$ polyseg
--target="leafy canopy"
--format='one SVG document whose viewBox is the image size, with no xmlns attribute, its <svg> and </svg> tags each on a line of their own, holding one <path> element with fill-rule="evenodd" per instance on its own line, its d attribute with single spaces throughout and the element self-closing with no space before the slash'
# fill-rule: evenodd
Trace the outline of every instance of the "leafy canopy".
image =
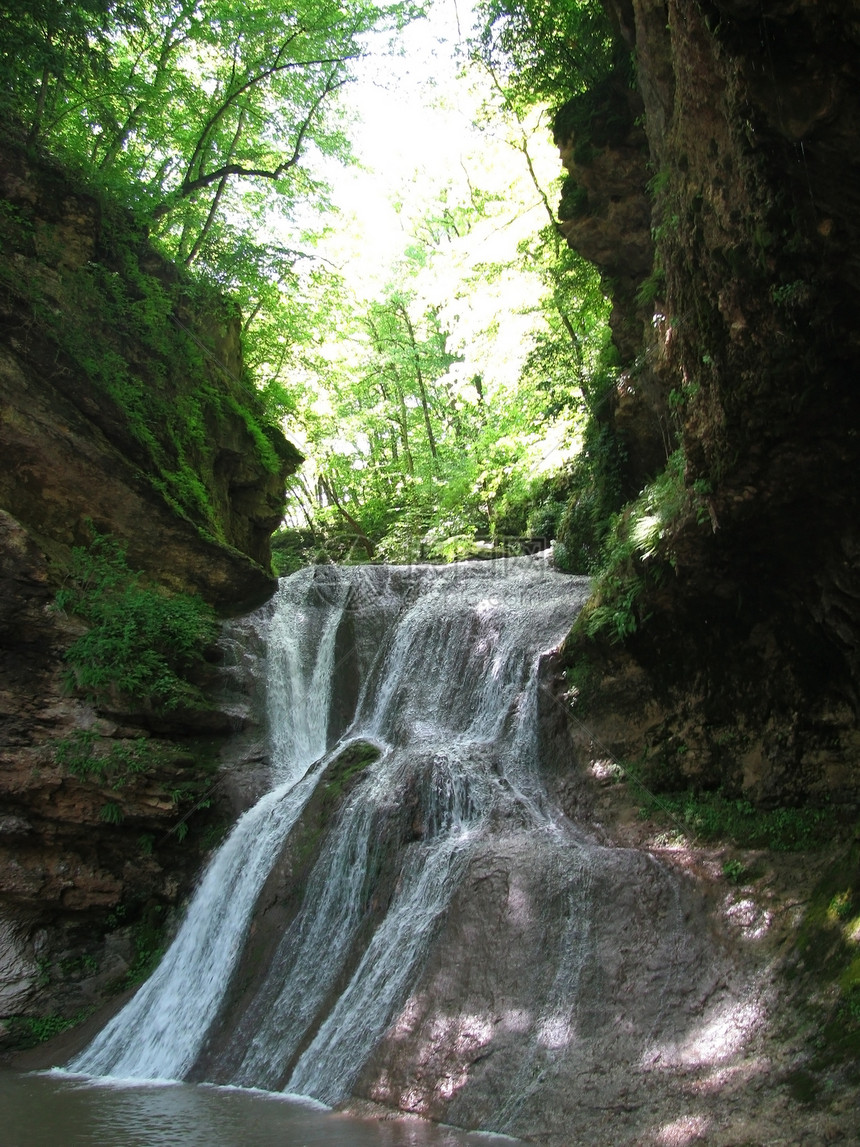
<svg viewBox="0 0 860 1147">
<path fill-rule="evenodd" d="M 283 349 L 284 370 L 294 385 L 292 417 L 303 425 L 310 464 L 292 485 L 301 512 L 291 518 L 292 531 L 278 542 L 285 570 L 312 558 L 409 560 L 466 557 L 486 542 L 510 544 L 512 535 L 556 536 L 564 496 L 547 489 L 547 481 L 575 448 L 584 386 L 598 365 L 608 336 L 607 307 L 597 272 L 568 250 L 557 229 L 550 201 L 557 163 L 541 115 L 517 116 L 483 73 L 456 94 L 462 111 L 467 93 L 473 101 L 473 150 L 460 154 L 460 171 L 408 173 L 410 187 L 391 189 L 404 243 L 384 273 L 370 280 L 366 260 L 306 278 L 303 314 L 317 334 Z"/>
<path fill-rule="evenodd" d="M 23 124 L 30 142 L 43 142 L 98 181 L 133 199 L 171 256 L 188 265 L 197 261 L 226 285 L 242 280 L 258 252 L 253 237 L 276 201 L 279 214 L 297 210 L 311 197 L 322 201 L 324 192 L 304 162 L 308 152 L 347 157 L 348 149 L 334 94 L 347 82 L 371 30 L 395 29 L 417 12 L 407 0 L 382 5 L 363 0 L 296 0 L 288 6 L 264 0 L 40 0 L 21 0 L 0 10 L 0 105 L 7 118 Z"/>
</svg>

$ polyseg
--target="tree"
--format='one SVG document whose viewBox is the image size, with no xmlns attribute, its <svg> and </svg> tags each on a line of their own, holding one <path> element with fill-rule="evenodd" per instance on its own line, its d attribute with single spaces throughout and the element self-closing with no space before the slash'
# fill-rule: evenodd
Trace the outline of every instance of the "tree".
<svg viewBox="0 0 860 1147">
<path fill-rule="evenodd" d="M 543 102 L 554 107 L 575 93 L 593 86 L 611 70 L 621 50 L 601 0 L 482 0 L 478 7 L 479 32 L 474 44 L 475 53 L 504 78 L 508 95 L 523 109 Z"/>
<path fill-rule="evenodd" d="M 288 6 L 257 0 L 83 0 L 72 4 L 46 0 L 25 0 L 0 12 L 2 96 L 6 112 L 25 125 L 29 141 L 41 140 L 97 180 L 120 188 L 137 206 L 170 255 L 187 265 L 198 263 L 227 285 L 240 276 L 232 253 L 236 239 L 249 237 L 274 209 L 288 216 L 309 198 L 325 196 L 304 162 L 311 151 L 344 158 L 348 150 L 334 95 L 350 77 L 350 65 L 363 54 L 365 38 L 372 29 L 395 28 L 417 13 L 408 1 L 377 5 L 368 0 L 299 0 Z"/>
<path fill-rule="evenodd" d="M 572 441 L 583 401 L 583 391 L 608 332 L 606 303 L 597 273 L 568 250 L 554 224 L 544 172 L 555 166 L 555 156 L 538 155 L 541 119 L 514 112 L 498 87 L 480 80 L 485 109 L 476 103 L 475 156 L 462 156 L 460 170 L 442 179 L 429 172 L 409 182 L 421 195 L 394 192 L 399 222 L 405 232 L 402 253 L 368 299 L 366 263 L 359 264 L 353 292 L 346 281 L 330 279 L 326 297 L 337 295 L 337 322 L 326 316 L 332 334 L 320 338 L 321 360 L 298 413 L 306 426 L 313 478 L 296 491 L 314 544 L 333 557 L 409 559 L 420 557 L 450 558 L 474 552 L 476 540 L 532 530 L 551 537 L 558 523 L 544 512 L 550 502 L 556 519 L 564 507 L 543 489 Z M 338 234 L 352 230 L 345 221 Z"/>
</svg>

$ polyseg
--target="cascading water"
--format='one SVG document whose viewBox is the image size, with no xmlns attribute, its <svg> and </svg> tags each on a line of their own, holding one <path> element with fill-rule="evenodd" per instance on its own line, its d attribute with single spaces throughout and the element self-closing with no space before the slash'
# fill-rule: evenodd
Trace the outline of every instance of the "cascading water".
<svg viewBox="0 0 860 1147">
<path fill-rule="evenodd" d="M 273 787 L 237 824 L 205 872 L 178 935 L 155 974 L 69 1068 L 82 1073 L 144 1078 L 193 1078 L 306 1094 L 332 1105 L 353 1091 L 467 1125 L 512 1131 L 535 1125 L 535 1103 L 569 1071 L 581 1075 L 614 1048 L 622 1061 L 642 1055 L 658 1040 L 678 1037 L 669 1020 L 679 997 L 698 984 L 699 948 L 677 943 L 685 913 L 674 884 L 627 850 L 602 850 L 556 811 L 542 788 L 538 758 L 539 660 L 562 640 L 587 593 L 586 580 L 562 575 L 541 557 L 443 567 L 308 569 L 283 582 L 274 603 L 256 617 L 267 646 Z M 621 899 L 632 878 L 651 889 L 648 898 L 628 906 L 627 932 L 636 930 L 648 978 L 641 1003 L 631 1003 L 624 1048 L 605 1016 L 617 1004 L 606 988 L 611 968 L 623 997 L 635 978 L 605 936 L 612 898 Z M 278 873 L 298 871 L 309 839 L 315 848 L 295 903 L 268 944 L 263 967 L 255 951 L 276 893 L 266 892 Z M 320 810 L 344 751 L 364 745 L 376 750 L 323 820 Z M 456 945 L 484 949 L 479 974 Z M 656 904 L 662 927 L 648 928 Z M 314 808 L 318 833 L 304 824 Z M 499 1093 L 491 1105 L 479 1087 Z"/>
<path fill-rule="evenodd" d="M 276 786 L 243 815 L 206 870 L 179 933 L 157 969 L 129 1003 L 70 1066 L 71 1070 L 130 1078 L 181 1079 L 193 1063 L 222 998 L 241 950 L 240 940 L 249 925 L 256 898 L 270 870 L 273 855 L 294 824 L 313 788 L 314 775 L 307 771 L 325 752 L 335 633 L 346 599 L 347 586 L 322 610 L 314 609 L 305 601 L 304 582 L 299 578 L 282 585 L 268 623 L 274 639 L 268 658 L 273 770 Z"/>
</svg>

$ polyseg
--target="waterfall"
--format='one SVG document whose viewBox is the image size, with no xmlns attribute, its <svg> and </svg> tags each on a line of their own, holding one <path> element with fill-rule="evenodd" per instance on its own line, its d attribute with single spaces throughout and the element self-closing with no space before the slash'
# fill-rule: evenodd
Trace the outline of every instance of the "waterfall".
<svg viewBox="0 0 860 1147">
<path fill-rule="evenodd" d="M 313 789 L 314 774 L 308 770 L 324 754 L 336 630 L 346 599 L 346 586 L 321 611 L 309 605 L 307 570 L 281 585 L 268 625 L 271 634 L 268 699 L 272 737 L 273 776 L 280 782 L 240 819 L 205 871 L 176 939 L 151 977 L 80 1056 L 68 1065 L 72 1071 L 129 1078 L 182 1079 L 196 1058 L 241 952 L 241 939 L 248 927 L 259 892 L 270 870 L 273 856 L 296 821 Z"/>
<path fill-rule="evenodd" d="M 537 724 L 540 657 L 560 644 L 587 595 L 587 580 L 559 573 L 541 557 L 448 566 L 316 568 L 283 580 L 277 598 L 253 618 L 267 649 L 271 790 L 240 819 L 203 874 L 178 934 L 155 973 L 69 1068 L 77 1072 L 139 1078 L 193 1079 L 294 1092 L 334 1105 L 353 1092 L 466 1125 L 516 1133 L 534 1126 L 551 1092 L 591 1078 L 615 1055 L 624 1072 L 656 1046 L 683 1046 L 683 1003 L 717 994 L 704 931 L 682 939 L 685 920 L 695 917 L 677 882 L 661 865 L 633 850 L 601 848 L 557 811 L 542 785 Z M 636 958 L 625 957 L 635 934 Z"/>
<path fill-rule="evenodd" d="M 292 1070 L 287 1087 L 331 1102 L 341 1098 L 403 997 L 470 852 L 494 809 L 532 819 L 541 815 L 532 737 L 537 657 L 563 638 L 585 593 L 585 581 L 557 574 L 541 559 L 519 559 L 505 563 L 468 563 L 454 567 L 307 569 L 282 582 L 276 600 L 257 617 L 266 642 L 273 787 L 236 825 L 205 871 L 177 936 L 155 973 L 69 1068 L 78 1072 L 136 1078 L 183 1078 L 194 1063 L 229 986 L 260 892 L 275 858 L 324 771 L 338 629 L 350 597 L 358 641 L 376 647 L 365 672 L 356 717 L 346 739 L 370 738 L 385 750 L 373 774 L 344 809 L 316 864 L 302 911 L 283 939 L 251 1013 L 260 1018 L 230 1077 L 251 1086 L 277 1086 L 345 964 L 361 917 L 361 897 L 374 847 L 375 812 L 419 772 L 426 832 L 404 855 L 397 894 L 346 985 Z"/>
</svg>

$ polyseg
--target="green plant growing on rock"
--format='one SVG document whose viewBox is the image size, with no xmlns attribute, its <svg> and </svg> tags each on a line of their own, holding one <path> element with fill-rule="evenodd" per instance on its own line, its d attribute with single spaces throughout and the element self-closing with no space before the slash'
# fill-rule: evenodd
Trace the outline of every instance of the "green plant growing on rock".
<svg viewBox="0 0 860 1147">
<path fill-rule="evenodd" d="M 91 1007 L 80 1010 L 70 1017 L 66 1017 L 56 1014 L 38 1017 L 20 1015 L 8 1017 L 5 1022 L 12 1041 L 17 1048 L 24 1049 L 36 1046 L 83 1022 L 91 1013 Z"/>
<path fill-rule="evenodd" d="M 203 694 L 191 678 L 218 632 L 213 610 L 200 599 L 189 595 L 172 595 L 144 584 L 140 573 L 130 570 L 122 546 L 114 539 L 96 532 L 90 545 L 73 548 L 65 585 L 56 593 L 56 609 L 79 617 L 90 626 L 70 647 L 65 655 L 69 667 L 68 684 L 97 703 L 109 704 L 122 698 L 157 713 L 205 705 Z M 69 751 L 75 768 L 84 769 L 85 738 Z M 143 751 L 131 749 L 126 769 L 133 772 Z"/>
<path fill-rule="evenodd" d="M 110 741 L 91 729 L 77 729 L 69 736 L 56 742 L 54 748 L 54 760 L 80 779 L 93 780 L 108 785 L 115 790 L 119 790 L 129 783 L 134 776 L 148 772 L 158 762 L 160 754 L 144 736 L 130 741 Z"/>
<path fill-rule="evenodd" d="M 694 839 L 703 841 L 727 839 L 742 847 L 765 848 L 780 852 L 799 851 L 821 847 L 832 833 L 833 814 L 828 808 L 758 808 L 744 797 L 732 797 L 720 791 L 665 793 L 656 796 L 640 785 L 644 797 L 643 812 L 647 815 L 667 815 Z M 731 880 L 733 870 L 723 872 Z"/>
<path fill-rule="evenodd" d="M 681 449 L 668 458 L 665 470 L 644 489 L 637 500 L 610 518 L 608 531 L 603 543 L 603 562 L 596 575 L 593 597 L 579 616 L 574 630 L 592 637 L 604 632 L 614 641 L 622 641 L 637 630 L 647 615 L 643 605 L 643 594 L 649 579 L 657 576 L 656 568 L 647 564 L 656 558 L 660 544 L 668 535 L 688 502 L 688 494 L 684 485 L 685 458 Z"/>
<path fill-rule="evenodd" d="M 743 883 L 748 874 L 747 869 L 743 862 L 737 859 L 731 859 L 723 862 L 722 867 L 723 876 L 732 884 L 737 885 Z"/>
<path fill-rule="evenodd" d="M 381 750 L 370 742 L 359 741 L 348 745 L 329 763 L 323 776 L 293 832 L 290 838 L 290 846 L 299 868 L 306 866 L 314 855 L 321 839 L 333 815 L 367 768 L 380 758 Z"/>
<path fill-rule="evenodd" d="M 639 306 L 646 307 L 653 303 L 665 289 L 665 274 L 661 266 L 655 265 L 652 273 L 645 278 L 639 286 L 636 293 L 636 301 Z"/>
</svg>

